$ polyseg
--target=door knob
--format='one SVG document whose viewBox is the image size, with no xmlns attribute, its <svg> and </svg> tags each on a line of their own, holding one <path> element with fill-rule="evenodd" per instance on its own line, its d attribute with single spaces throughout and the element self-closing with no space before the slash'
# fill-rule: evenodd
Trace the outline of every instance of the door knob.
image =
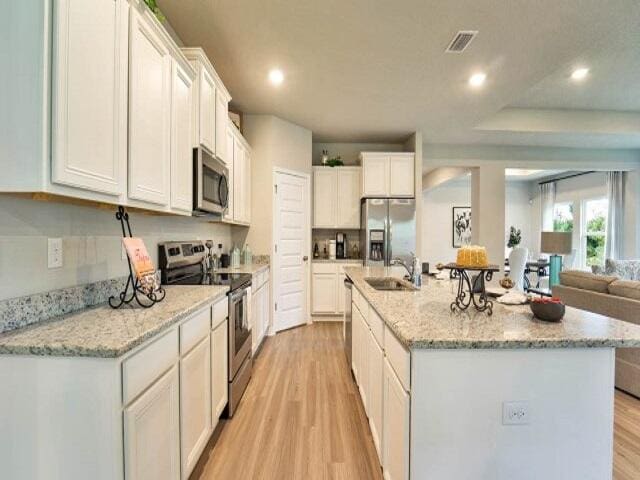
<svg viewBox="0 0 640 480">
<path fill-rule="evenodd" d="M 308 256 L 304 255 L 306 256 L 303 256 L 303 260 L 304 262 L 308 261 Z"/>
</svg>

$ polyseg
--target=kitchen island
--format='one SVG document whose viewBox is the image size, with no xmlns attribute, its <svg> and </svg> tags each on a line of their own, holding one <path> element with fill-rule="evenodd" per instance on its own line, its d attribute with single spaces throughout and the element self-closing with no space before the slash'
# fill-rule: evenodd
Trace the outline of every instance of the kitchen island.
<svg viewBox="0 0 640 480">
<path fill-rule="evenodd" d="M 528 306 L 505 306 L 495 302 L 492 316 L 471 309 L 465 312 L 451 312 L 450 305 L 456 294 L 457 283 L 425 277 L 420 291 L 380 291 L 369 285 L 366 278 L 391 276 L 391 269 L 351 267 L 344 270 L 354 284 L 352 309 L 353 341 L 352 369 L 360 391 L 386 479 L 492 479 L 610 479 L 612 474 L 613 411 L 615 348 L 640 347 L 640 327 L 624 322 L 568 307 L 564 319 L 556 324 L 534 320 Z"/>
</svg>

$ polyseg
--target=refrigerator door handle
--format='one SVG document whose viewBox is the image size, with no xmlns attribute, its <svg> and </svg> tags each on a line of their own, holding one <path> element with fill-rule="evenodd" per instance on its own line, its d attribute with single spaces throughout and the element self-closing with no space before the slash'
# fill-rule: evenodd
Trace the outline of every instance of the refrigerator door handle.
<svg viewBox="0 0 640 480">
<path fill-rule="evenodd" d="M 387 241 L 386 240 L 387 250 L 387 257 L 385 263 L 386 266 L 391 266 L 392 254 L 392 237 L 393 223 L 389 215 L 387 223 L 387 231 L 386 235 Z"/>
</svg>

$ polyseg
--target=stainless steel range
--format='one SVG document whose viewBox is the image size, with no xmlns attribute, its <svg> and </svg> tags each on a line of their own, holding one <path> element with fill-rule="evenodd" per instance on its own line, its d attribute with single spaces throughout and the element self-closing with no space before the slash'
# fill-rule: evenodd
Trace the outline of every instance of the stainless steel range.
<svg viewBox="0 0 640 480">
<path fill-rule="evenodd" d="M 231 288 L 228 294 L 229 308 L 228 348 L 229 354 L 228 368 L 229 390 L 228 417 L 232 416 L 236 409 L 250 379 L 252 366 L 251 343 L 251 330 L 248 314 L 249 305 L 248 290 L 251 286 L 252 274 L 234 273 L 219 273 L 205 268 L 206 251 L 202 241 L 190 241 L 186 242 L 165 242 L 159 244 L 159 262 L 162 278 L 162 283 L 166 285 L 227 285 Z"/>
</svg>

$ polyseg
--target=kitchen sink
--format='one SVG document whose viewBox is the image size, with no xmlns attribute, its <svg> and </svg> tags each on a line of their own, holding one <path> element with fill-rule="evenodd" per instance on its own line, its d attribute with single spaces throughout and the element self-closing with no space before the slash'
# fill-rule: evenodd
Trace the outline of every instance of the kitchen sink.
<svg viewBox="0 0 640 480">
<path fill-rule="evenodd" d="M 377 290 L 386 291 L 413 291 L 418 290 L 410 282 L 396 278 L 392 277 L 372 277 L 370 278 L 365 278 L 365 281 L 373 288 Z"/>
</svg>

